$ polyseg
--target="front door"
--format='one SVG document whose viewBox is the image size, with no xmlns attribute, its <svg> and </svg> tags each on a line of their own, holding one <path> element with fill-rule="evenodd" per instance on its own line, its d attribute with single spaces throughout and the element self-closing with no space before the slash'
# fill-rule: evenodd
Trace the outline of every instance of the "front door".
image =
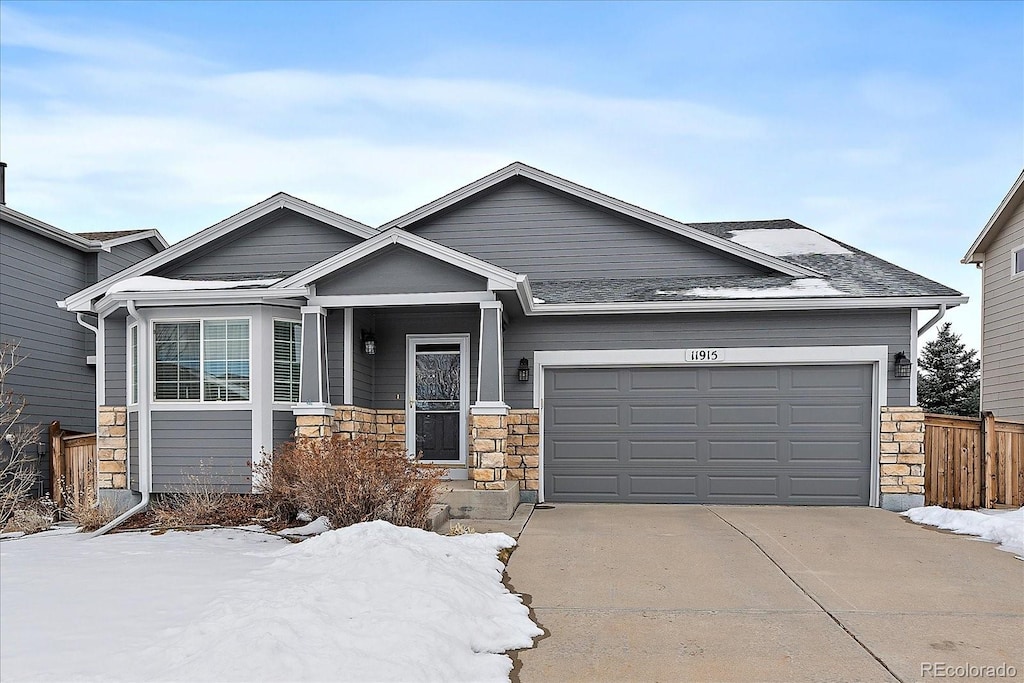
<svg viewBox="0 0 1024 683">
<path fill-rule="evenodd" d="M 468 399 L 468 335 L 451 336 L 409 335 L 407 345 L 407 448 L 425 462 L 449 465 L 452 478 L 464 477 L 467 448 L 466 410 Z"/>
</svg>

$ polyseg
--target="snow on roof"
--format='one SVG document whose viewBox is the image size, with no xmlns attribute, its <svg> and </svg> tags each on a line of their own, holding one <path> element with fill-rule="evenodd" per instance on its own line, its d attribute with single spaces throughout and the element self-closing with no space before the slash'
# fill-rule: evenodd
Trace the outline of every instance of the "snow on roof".
<svg viewBox="0 0 1024 683">
<path fill-rule="evenodd" d="M 731 230 L 729 240 L 773 256 L 786 256 L 812 254 L 851 254 L 852 252 L 821 234 L 806 228 L 786 228 L 782 229 L 763 229 Z"/>
<path fill-rule="evenodd" d="M 762 288 L 730 287 L 701 287 L 685 290 L 657 290 L 656 294 L 662 296 L 689 296 L 705 298 L 741 299 L 760 298 L 816 297 L 825 296 L 841 296 L 845 293 L 832 287 L 829 283 L 824 280 L 816 278 L 795 279 L 791 284 L 785 286 Z"/>
<path fill-rule="evenodd" d="M 108 294 L 120 292 L 160 292 L 206 290 L 231 289 L 247 287 L 264 287 L 272 285 L 280 281 L 280 278 L 253 280 L 222 281 L 218 280 L 185 280 L 152 276 L 136 276 L 116 283 L 109 288 Z"/>
</svg>

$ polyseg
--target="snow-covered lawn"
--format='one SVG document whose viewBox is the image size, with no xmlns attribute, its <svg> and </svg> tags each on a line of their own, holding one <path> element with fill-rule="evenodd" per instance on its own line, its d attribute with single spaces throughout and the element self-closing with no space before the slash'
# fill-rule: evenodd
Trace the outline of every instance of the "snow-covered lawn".
<svg viewBox="0 0 1024 683">
<path fill-rule="evenodd" d="M 450 538 L 378 521 L 324 533 L 296 545 L 268 534 L 228 529 L 163 534 L 125 533 L 90 539 L 80 534 L 50 532 L 0 542 L 0 669 L 4 680 L 416 681 L 507 681 L 512 664 L 503 651 L 532 646 L 532 638 L 541 634 L 519 597 L 504 588 L 498 552 L 515 544 L 505 534 L 469 534 Z"/>
<path fill-rule="evenodd" d="M 989 510 L 984 511 L 953 510 L 937 506 L 929 506 L 910 509 L 902 514 L 917 523 L 934 526 L 961 534 L 977 536 L 1000 544 L 1001 549 L 1024 557 L 1024 507 L 1016 510 L 1002 511 Z"/>
</svg>

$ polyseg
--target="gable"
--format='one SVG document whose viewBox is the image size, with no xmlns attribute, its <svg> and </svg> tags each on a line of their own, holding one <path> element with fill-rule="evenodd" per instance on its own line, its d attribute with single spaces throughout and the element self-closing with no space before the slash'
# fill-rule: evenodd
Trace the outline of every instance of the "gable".
<svg viewBox="0 0 1024 683">
<path fill-rule="evenodd" d="M 288 208 L 279 208 L 247 225 L 231 232 L 154 270 L 152 274 L 164 277 L 202 279 L 255 279 L 288 276 L 362 241 L 360 237 Z"/>
<path fill-rule="evenodd" d="M 415 234 L 514 272 L 524 273 L 534 280 L 553 280 L 599 278 L 717 276 L 764 274 L 769 269 L 634 219 L 595 206 L 585 201 L 523 178 L 515 177 L 408 227 Z"/>
<path fill-rule="evenodd" d="M 391 245 L 316 281 L 317 296 L 335 295 L 390 294 L 466 291 L 486 291 L 488 282 L 485 278 L 427 255 L 402 246 Z"/>
</svg>

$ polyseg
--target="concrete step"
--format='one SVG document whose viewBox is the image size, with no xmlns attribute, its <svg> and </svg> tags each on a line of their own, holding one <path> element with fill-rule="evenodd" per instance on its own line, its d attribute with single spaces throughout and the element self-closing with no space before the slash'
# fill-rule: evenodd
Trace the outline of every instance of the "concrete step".
<svg viewBox="0 0 1024 683">
<path fill-rule="evenodd" d="M 506 481 L 507 488 L 503 490 L 475 490 L 471 481 L 450 481 L 442 485 L 443 492 L 439 499 L 439 503 L 449 505 L 451 519 L 473 519 L 510 520 L 520 502 L 519 481 Z"/>
<path fill-rule="evenodd" d="M 444 533 L 447 531 L 450 518 L 450 510 L 449 505 L 442 503 L 433 504 L 428 513 L 428 526 L 429 530 L 439 533 Z"/>
</svg>

